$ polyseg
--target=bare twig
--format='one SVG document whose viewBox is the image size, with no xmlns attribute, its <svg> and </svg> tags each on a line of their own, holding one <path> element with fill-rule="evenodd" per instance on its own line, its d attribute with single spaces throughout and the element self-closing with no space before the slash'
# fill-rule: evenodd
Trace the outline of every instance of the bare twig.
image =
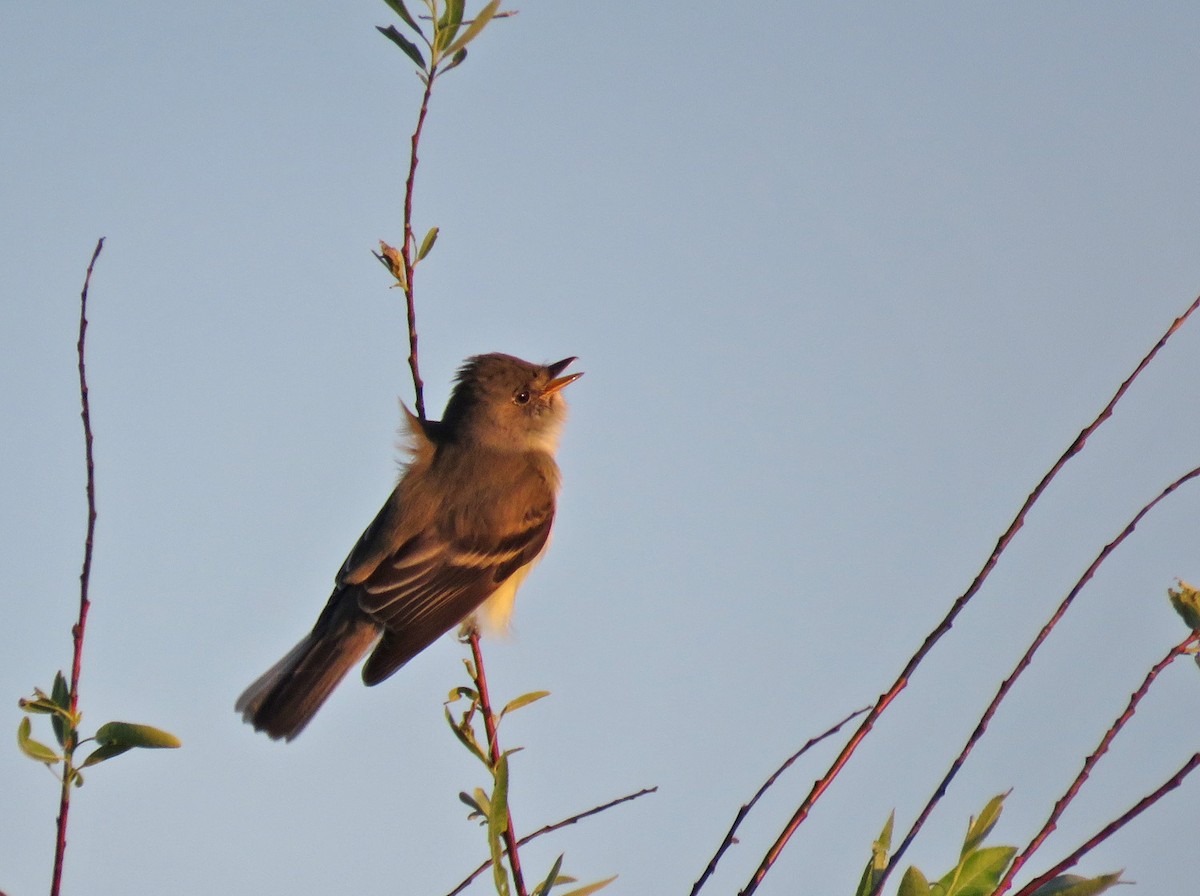
<svg viewBox="0 0 1200 896">
<path fill-rule="evenodd" d="M 418 163 L 418 149 L 433 85 L 437 72 L 436 62 L 424 78 L 425 87 L 416 126 L 411 138 L 410 164 L 405 188 L 404 211 L 404 238 L 401 252 L 405 276 L 403 285 L 406 301 L 408 336 L 410 350 L 408 361 L 414 385 L 415 407 L 419 419 L 426 420 L 426 413 L 423 394 L 423 381 L 419 373 L 418 338 L 413 280 L 416 263 L 414 257 L 416 247 L 412 224 L 412 210 L 415 180 Z"/>
<path fill-rule="evenodd" d="M 1048 882 L 1071 868 L 1085 855 L 1098 845 L 1110 837 L 1172 790 L 1178 787 L 1183 781 L 1200 763 L 1200 753 L 1195 753 L 1174 775 L 1158 788 L 1143 798 L 1129 810 L 1107 825 L 1073 852 L 1048 871 L 1025 885 L 1015 896 L 1031 896 Z"/>
<path fill-rule="evenodd" d="M 610 801 L 552 824 L 547 825 L 523 837 L 517 841 L 517 846 L 521 847 L 538 837 L 571 825 L 625 802 L 630 801 L 657 791 L 658 787 L 649 787 Z M 492 864 L 490 859 L 482 863 L 456 887 L 446 896 L 456 896 L 467 888 L 473 880 L 486 870 Z"/>
<path fill-rule="evenodd" d="M 812 747 L 836 733 L 846 724 L 854 718 L 868 711 L 869 707 L 864 707 L 853 712 L 824 732 L 808 740 L 803 746 L 784 761 L 767 779 L 750 800 L 739 809 L 732 824 L 716 852 L 690 892 L 690 896 L 695 896 L 715 870 L 716 866 L 725 852 L 735 841 L 736 831 L 755 804 L 786 770 L 798 759 Z"/>
<path fill-rule="evenodd" d="M 469 638 L 474 664 L 474 680 L 479 698 L 480 710 L 484 720 L 490 756 L 493 768 L 499 764 L 502 752 L 499 745 L 496 729 L 497 720 L 491 706 L 481 648 L 478 628 L 472 627 Z M 511 810 L 506 807 L 507 815 L 507 824 L 503 835 L 515 886 L 519 896 L 528 896 L 524 883 L 518 849 L 519 843 L 515 833 Z"/>
<path fill-rule="evenodd" d="M 1173 334 L 1200 305 L 1198 296 L 1181 316 L 1175 319 L 1163 335 L 1120 386 L 1094 420 L 1085 427 L 1027 497 L 1010 524 L 998 540 L 990 555 L 966 591 L 955 600 L 945 617 L 931 632 L 906 664 L 892 685 L 881 695 L 824 776 L 816 781 L 809 794 L 797 809 L 764 857 L 739 896 L 749 896 L 755 891 L 796 830 L 808 815 L 812 807 L 847 763 L 880 716 L 907 685 L 911 676 L 941 638 L 949 631 L 960 612 L 980 589 L 997 563 L 1001 555 L 1024 524 L 1026 515 L 1067 462 L 1082 449 L 1093 432 L 1111 416 L 1116 405 Z"/>
<path fill-rule="evenodd" d="M 1193 632 L 1181 642 L 1171 648 L 1163 658 L 1150 669 L 1137 689 L 1133 692 L 1125 709 L 1111 725 L 1092 754 L 1087 757 L 1081 770 L 1063 795 L 1055 804 L 1046 822 L 1021 853 L 1017 856 L 996 888 L 992 896 L 1001 896 L 1010 888 L 1012 881 L 1033 854 L 1056 828 L 1058 821 L 1067 807 L 1075 798 L 1098 761 L 1108 750 L 1114 738 L 1133 716 L 1138 705 L 1160 673 L 1200 639 L 1200 634 Z"/>
<path fill-rule="evenodd" d="M 1178 478 L 1138 511 L 1122 531 L 1100 551 L 1029 646 L 1011 673 L 1001 684 L 961 751 L 951 764 L 950 768 L 890 859 L 886 869 L 876 883 L 873 893 L 878 893 L 889 875 L 895 868 L 964 764 L 974 747 L 984 734 L 1000 704 L 1006 697 L 1017 680 L 1031 663 L 1034 655 L 1065 614 L 1071 604 L 1103 563 L 1134 531 L 1143 518 L 1160 502 L 1184 484 L 1200 475 L 1200 466 Z"/>
<path fill-rule="evenodd" d="M 88 292 L 94 267 L 105 242 L 102 236 L 97 243 L 87 269 L 80 299 L 80 317 L 77 346 L 78 370 L 80 387 L 81 415 L 84 433 L 86 468 L 86 491 L 88 511 L 82 568 L 80 578 L 80 599 L 78 619 L 72 628 L 73 656 L 69 695 L 71 714 L 76 713 L 78 704 L 78 685 L 80 676 L 86 620 L 90 606 L 89 587 L 96 517 L 93 441 L 90 417 L 89 392 L 86 378 L 85 349 L 87 322 L 86 316 Z M 51 896 L 59 896 L 66 843 L 72 776 L 64 774 L 60 794 L 60 805 L 57 820 L 56 850 L 52 875 Z M 69 756 L 75 746 L 74 733 L 66 735 L 72 741 L 63 745 Z"/>
</svg>

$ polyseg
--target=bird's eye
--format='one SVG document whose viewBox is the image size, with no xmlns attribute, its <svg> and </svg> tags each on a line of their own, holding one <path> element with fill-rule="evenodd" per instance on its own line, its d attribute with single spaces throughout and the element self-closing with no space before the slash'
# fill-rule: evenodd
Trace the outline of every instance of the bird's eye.
<svg viewBox="0 0 1200 896">
<path fill-rule="evenodd" d="M 531 392 L 527 389 L 523 389 L 515 394 L 513 400 L 518 405 L 527 405 L 531 399 Z"/>
</svg>

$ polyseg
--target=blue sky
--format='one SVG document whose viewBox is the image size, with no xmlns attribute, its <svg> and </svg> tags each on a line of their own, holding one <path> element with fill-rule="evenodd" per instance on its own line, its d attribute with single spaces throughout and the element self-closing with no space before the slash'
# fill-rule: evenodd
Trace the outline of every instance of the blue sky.
<svg viewBox="0 0 1200 896">
<path fill-rule="evenodd" d="M 529 830 L 646 785 L 660 792 L 531 846 L 526 867 L 547 869 L 559 851 L 579 879 L 622 875 L 612 893 L 687 892 L 741 804 L 798 744 L 880 693 L 976 571 L 1027 492 L 1199 289 L 1200 7 L 1071 2 L 1004 6 L 853 4 L 659 4 L 652 9 L 537 2 L 490 28 L 435 92 L 422 151 L 415 218 L 443 233 L 418 279 L 421 354 L 430 410 L 440 409 L 461 358 L 493 350 L 545 361 L 578 354 L 582 370 L 559 457 L 565 482 L 553 549 L 522 590 L 513 638 L 487 647 L 492 686 L 500 696 L 547 688 L 554 696 L 507 720 L 517 828 Z M 0 328 L 0 550 L 8 623 L 0 629 L 0 692 L 13 702 L 69 663 L 85 514 L 74 351 L 78 290 L 96 238 L 108 237 L 93 283 L 89 349 L 100 511 L 83 691 L 87 725 L 117 718 L 154 722 L 184 738 L 183 751 L 125 757 L 94 770 L 74 804 L 66 881 L 69 893 L 446 893 L 485 853 L 456 793 L 485 783 L 440 719 L 445 692 L 461 681 L 461 647 L 446 638 L 376 690 L 348 680 L 298 741 L 284 747 L 253 734 L 231 710 L 236 695 L 312 625 L 345 554 L 390 490 L 397 468 L 398 399 L 411 401 L 400 298 L 368 251 L 400 237 L 403 176 L 420 87 L 406 59 L 373 29 L 394 19 L 385 4 L 258 3 L 178 6 L 131 2 L 81 7 L 9 4 L 0 56 L 2 324 Z M 1097 551 L 1165 484 L 1197 464 L 1197 320 L 1184 328 L 1038 506 L 991 579 L 805 825 L 759 893 L 850 893 L 887 812 L 907 826 L 966 737 L 995 686 Z M 953 863 L 967 818 L 995 793 L 1014 788 L 997 839 L 1023 845 L 1146 671 L 1185 632 L 1164 601 L 1174 577 L 1198 579 L 1195 483 L 1153 513 L 1089 586 L 1014 693 L 908 858 L 933 875 Z M 1030 870 L 1040 871 L 1168 776 L 1196 749 L 1197 670 L 1184 662 L 1165 674 Z M 56 782 L 12 748 L 0 751 L 0 890 L 15 896 L 45 890 L 52 854 Z M 1142 893 L 1178 892 L 1191 877 L 1194 780 L 1088 858 L 1083 874 L 1123 869 Z M 752 817 L 705 892 L 735 893 L 833 753 L 832 743 L 782 780 Z"/>
</svg>

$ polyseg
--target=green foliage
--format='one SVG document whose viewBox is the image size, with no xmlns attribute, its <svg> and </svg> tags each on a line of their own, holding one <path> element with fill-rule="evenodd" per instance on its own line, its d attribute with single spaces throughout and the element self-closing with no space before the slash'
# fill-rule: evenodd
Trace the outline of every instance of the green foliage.
<svg viewBox="0 0 1200 896">
<path fill-rule="evenodd" d="M 1178 583 L 1178 589 L 1168 589 L 1168 595 L 1172 605 L 1182 618 L 1187 626 L 1194 632 L 1200 633 L 1200 592 L 1181 579 Z"/>
<path fill-rule="evenodd" d="M 859 885 L 856 891 L 856 896 L 869 896 L 874 892 L 875 888 L 887 866 L 895 815 L 894 810 L 889 816 L 879 837 L 872 845 L 872 855 L 865 868 Z"/>
<path fill-rule="evenodd" d="M 903 875 L 896 896 L 991 896 L 1015 857 L 1017 849 L 1007 846 L 985 846 L 984 841 L 993 829 L 1001 814 L 1006 793 L 991 798 L 977 818 L 970 819 L 957 865 L 933 883 L 915 866 L 910 866 Z M 1096 896 L 1120 882 L 1118 872 L 1088 879 L 1074 875 L 1059 876 L 1037 890 L 1035 896 Z M 887 864 L 891 845 L 893 815 L 889 817 L 878 840 L 872 845 L 872 853 L 855 896 L 869 896 L 878 883 Z"/>
<path fill-rule="evenodd" d="M 395 25 L 377 26 L 377 30 L 395 44 L 417 67 L 422 82 L 428 85 L 439 75 L 458 66 L 467 58 L 467 45 L 477 38 L 492 20 L 513 15 L 508 11 L 500 11 L 500 0 L 492 0 L 484 5 L 472 19 L 466 20 L 463 0 L 421 0 L 427 11 L 428 26 L 432 28 L 432 37 L 428 36 L 402 0 L 384 0 L 411 32 L 412 37 L 404 35 Z M 427 49 L 422 53 L 421 45 Z"/>
<path fill-rule="evenodd" d="M 505 848 L 504 837 L 509 825 L 510 757 L 523 748 L 512 748 L 501 752 L 496 760 L 492 760 L 492 746 L 487 737 L 487 710 L 480 696 L 481 688 L 474 664 L 467 660 L 463 663 L 473 683 L 469 686 L 458 686 L 450 690 L 444 709 L 446 720 L 459 743 L 488 769 L 492 785 L 491 792 L 477 787 L 470 793 L 463 791 L 458 794 L 459 800 L 469 808 L 468 819 L 485 827 L 494 887 L 499 896 L 509 896 L 513 890 L 504 860 Z M 576 882 L 574 878 L 561 874 L 563 858 L 560 854 L 546 876 L 531 892 L 531 896 L 550 896 L 552 888 Z M 548 696 L 549 691 L 532 691 L 509 700 L 500 712 L 492 717 L 495 731 L 506 717 Z M 613 877 L 564 892 L 560 896 L 590 896 L 617 878 Z M 457 713 L 451 709 L 451 704 L 466 701 L 466 707 Z"/>
<path fill-rule="evenodd" d="M 56 675 L 50 694 L 35 688 L 33 697 L 20 699 L 19 706 L 27 715 L 19 723 L 17 735 L 18 746 L 29 757 L 48 766 L 61 765 L 61 779 L 79 787 L 84 783 L 80 769 L 91 767 L 135 748 L 179 748 L 182 742 L 174 735 L 148 725 L 114 721 L 102 725 L 93 736 L 81 739 L 79 729 L 83 713 L 72 709 L 72 700 L 65 678 L 60 670 Z M 49 715 L 53 733 L 62 753 L 32 738 L 31 715 Z M 75 763 L 75 751 L 90 740 L 98 745 L 82 763 Z"/>
</svg>

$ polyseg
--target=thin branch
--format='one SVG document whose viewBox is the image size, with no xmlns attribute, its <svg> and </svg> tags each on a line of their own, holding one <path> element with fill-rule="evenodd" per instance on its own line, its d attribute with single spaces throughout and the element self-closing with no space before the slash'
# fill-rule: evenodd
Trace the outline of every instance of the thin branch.
<svg viewBox="0 0 1200 896">
<path fill-rule="evenodd" d="M 401 253 L 404 269 L 404 290 L 406 301 L 408 336 L 410 350 L 408 361 L 414 385 L 415 407 L 419 419 L 426 420 L 426 413 L 423 394 L 423 381 L 419 373 L 418 338 L 413 280 L 416 263 L 414 258 L 415 244 L 412 223 L 412 210 L 415 180 L 418 163 L 418 148 L 428 108 L 432 88 L 437 72 L 436 62 L 424 77 L 425 86 L 416 126 L 411 138 L 410 164 L 405 188 L 404 211 L 404 235 Z"/>
<path fill-rule="evenodd" d="M 1082 768 L 1064 794 L 1055 804 L 1046 822 L 1025 848 L 1015 859 L 995 890 L 993 896 L 1002 896 L 1009 888 L 1013 880 L 1020 870 L 1054 830 L 1064 811 L 1075 798 L 1100 758 L 1105 755 L 1116 736 L 1134 715 L 1138 705 L 1160 673 L 1200 639 L 1200 633 L 1193 632 L 1178 644 L 1172 647 L 1163 658 L 1150 669 L 1137 689 L 1133 692 L 1125 709 L 1111 725 L 1092 754 L 1087 757 Z"/>
<path fill-rule="evenodd" d="M 1085 855 L 1098 845 L 1110 837 L 1172 790 L 1178 787 L 1184 780 L 1200 763 L 1200 753 L 1195 753 L 1175 774 L 1156 790 L 1141 799 L 1137 804 L 1099 831 L 1077 849 L 1048 871 L 1024 886 L 1014 896 L 1031 896 L 1048 882 L 1071 868 Z"/>
<path fill-rule="evenodd" d="M 1094 420 L 1085 427 L 1027 497 L 1010 524 L 998 540 L 990 555 L 966 591 L 955 600 L 946 616 L 930 633 L 902 670 L 890 688 L 881 695 L 824 776 L 818 780 L 770 848 L 739 896 L 749 896 L 755 891 L 795 831 L 808 815 L 812 807 L 847 763 L 880 716 L 907 685 L 910 677 L 940 639 L 949 631 L 960 612 L 980 589 L 997 563 L 1000 556 L 1024 524 L 1026 515 L 1067 462 L 1082 449 L 1093 432 L 1111 416 L 1116 405 L 1173 334 L 1200 305 L 1198 296 L 1181 316 L 1177 318 L 1121 385 Z"/>
<path fill-rule="evenodd" d="M 690 892 L 690 896 L 695 896 L 715 870 L 718 863 L 727 849 L 735 842 L 736 831 L 755 804 L 787 769 L 806 752 L 814 746 L 836 733 L 846 724 L 854 718 L 868 711 L 869 707 L 864 707 L 853 712 L 824 732 L 808 740 L 803 746 L 784 761 L 767 779 L 750 800 L 740 808 L 723 841 Z"/>
<path fill-rule="evenodd" d="M 555 823 L 547 825 L 523 837 L 517 841 L 517 846 L 521 847 L 540 836 L 544 835 L 576 823 L 582 820 L 625 802 L 631 801 L 645 795 L 657 792 L 658 787 L 649 787 L 626 795 L 572 816 Z M 486 870 L 491 864 L 490 858 L 482 863 L 456 887 L 446 896 L 456 896 L 467 888 L 473 880 Z"/>
<path fill-rule="evenodd" d="M 499 745 L 496 729 L 497 722 L 491 706 L 482 654 L 480 647 L 480 638 L 478 629 L 473 626 L 468 637 L 474 662 L 475 682 L 479 698 L 480 710 L 484 720 L 490 755 L 493 768 L 499 764 L 502 752 Z M 511 810 L 506 805 L 507 819 L 506 827 L 503 835 L 515 886 L 519 896 L 528 896 L 523 879 L 519 855 L 519 842 L 516 838 Z"/>
<path fill-rule="evenodd" d="M 89 588 L 96 518 L 93 441 L 90 417 L 89 392 L 86 378 L 85 347 L 87 324 L 87 298 L 94 267 L 105 241 L 102 236 L 98 241 L 88 266 L 80 298 L 80 312 L 77 351 L 82 421 L 84 433 L 86 468 L 86 491 L 88 511 L 82 568 L 80 578 L 80 599 L 78 619 L 72 628 L 73 646 L 73 658 L 69 693 L 70 711 L 75 714 L 78 704 L 78 685 L 80 676 L 86 621 L 90 604 L 88 593 Z M 64 773 L 60 793 L 60 805 L 57 820 L 56 850 L 52 875 L 51 896 L 59 896 L 65 851 L 72 777 Z M 63 747 L 69 757 L 75 746 L 73 733 Z"/>
<path fill-rule="evenodd" d="M 1169 485 L 1152 500 L 1143 506 L 1119 534 L 1101 550 L 1031 643 L 1011 673 L 1001 684 L 961 751 L 951 764 L 950 768 L 896 850 L 892 855 L 886 868 L 874 887 L 873 893 L 877 894 L 946 792 L 976 744 L 983 736 L 1000 704 L 1006 697 L 1017 680 L 1031 663 L 1035 654 L 1065 614 L 1075 599 L 1106 559 L 1133 533 L 1140 522 L 1156 505 L 1181 486 L 1200 475 L 1200 466 L 1180 477 Z"/>
</svg>

